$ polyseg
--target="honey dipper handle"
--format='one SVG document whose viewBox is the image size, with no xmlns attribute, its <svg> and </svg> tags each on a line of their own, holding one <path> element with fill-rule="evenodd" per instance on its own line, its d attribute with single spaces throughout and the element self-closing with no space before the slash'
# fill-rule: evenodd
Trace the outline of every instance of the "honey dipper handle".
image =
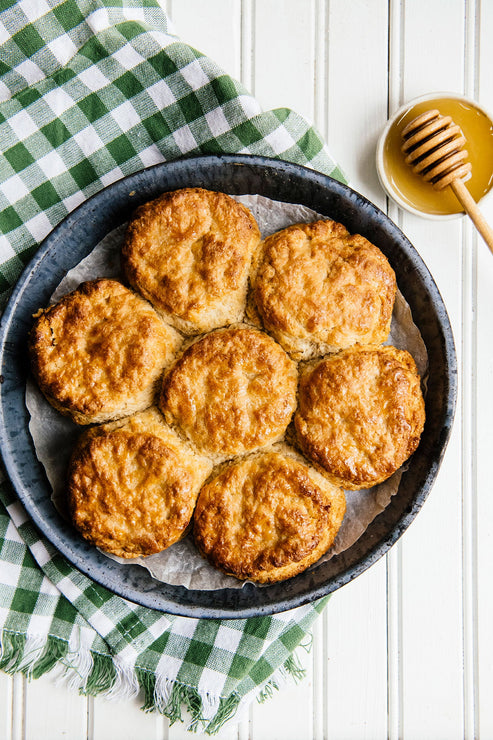
<svg viewBox="0 0 493 740">
<path fill-rule="evenodd" d="M 459 201 L 473 222 L 492 253 L 493 255 L 493 231 L 482 214 L 476 202 L 461 179 L 457 179 L 449 183 Z"/>
</svg>

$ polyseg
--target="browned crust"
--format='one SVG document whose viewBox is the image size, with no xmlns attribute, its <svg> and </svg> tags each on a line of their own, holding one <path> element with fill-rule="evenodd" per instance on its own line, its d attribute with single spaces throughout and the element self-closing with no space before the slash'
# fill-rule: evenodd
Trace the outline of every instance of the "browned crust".
<svg viewBox="0 0 493 740">
<path fill-rule="evenodd" d="M 270 451 L 254 455 L 226 466 L 202 488 L 194 515 L 194 539 L 201 553 L 217 568 L 240 579 L 269 583 L 287 579 L 301 572 L 317 561 L 331 546 L 341 525 L 345 511 L 345 499 L 343 491 L 333 486 L 313 469 L 285 455 Z"/>
<path fill-rule="evenodd" d="M 157 409 L 150 409 L 126 420 L 91 428 L 82 435 L 72 454 L 68 477 L 68 507 L 74 525 L 86 540 L 105 551 L 123 558 L 145 556 L 164 550 L 183 536 L 190 522 L 199 491 L 211 468 L 210 463 L 194 455 L 166 426 Z"/>
<path fill-rule="evenodd" d="M 409 353 L 390 346 L 346 350 L 318 362 L 302 375 L 299 386 L 299 402 L 294 421 L 298 441 L 305 455 L 324 470 L 331 481 L 348 489 L 369 488 L 387 479 L 403 464 L 418 446 L 425 419 L 424 402 L 420 386 L 420 378 L 413 359 Z"/>
<path fill-rule="evenodd" d="M 226 194 L 198 188 L 186 188 L 164 194 L 138 208 L 128 226 L 122 252 L 122 266 L 129 282 L 181 331 L 190 334 L 202 333 L 240 320 L 243 316 L 251 257 L 260 240 L 258 225 L 249 210 Z"/>
<path fill-rule="evenodd" d="M 176 332 L 162 321 L 150 304 L 116 280 L 101 279 L 83 283 L 74 291 L 64 297 L 56 304 L 38 312 L 29 337 L 29 350 L 32 372 L 42 392 L 56 409 L 80 424 L 96 423 L 127 415 L 147 407 L 153 403 L 156 386 L 165 367 L 171 363 L 182 340 Z"/>
<path fill-rule="evenodd" d="M 254 321 L 256 308 L 264 326 L 295 359 L 305 359 L 359 344 L 378 344 L 388 337 L 396 289 L 395 274 L 383 253 L 361 235 L 351 235 L 343 225 L 328 219 L 306 224 L 295 224 L 268 237 L 260 246 L 252 266 L 253 306 L 249 306 L 249 314 Z"/>
<path fill-rule="evenodd" d="M 281 437 L 289 424 L 296 405 L 297 368 L 280 346 L 266 334 L 249 326 L 239 325 L 211 333 L 191 344 L 176 363 L 165 376 L 159 403 L 168 422 L 188 438 L 202 453 L 226 457 L 244 453 L 269 444 Z"/>
</svg>

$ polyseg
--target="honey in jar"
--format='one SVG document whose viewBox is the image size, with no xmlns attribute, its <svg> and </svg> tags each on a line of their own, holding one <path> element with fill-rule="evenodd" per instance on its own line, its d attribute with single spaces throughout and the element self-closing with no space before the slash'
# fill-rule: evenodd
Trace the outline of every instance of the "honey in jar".
<svg viewBox="0 0 493 740">
<path fill-rule="evenodd" d="M 449 186 L 438 192 L 418 174 L 413 173 L 411 167 L 404 162 L 404 156 L 401 151 L 403 130 L 408 123 L 425 111 L 437 109 L 441 115 L 450 117 L 460 128 L 466 140 L 465 148 L 472 166 L 472 175 L 467 181 L 467 187 L 477 203 L 489 191 L 493 184 L 493 122 L 489 116 L 472 102 L 459 97 L 430 97 L 402 109 L 397 115 L 384 139 L 381 154 L 381 163 L 388 181 L 387 187 L 394 191 L 403 203 L 421 212 L 432 215 L 447 215 L 459 213 L 464 210 Z"/>
</svg>

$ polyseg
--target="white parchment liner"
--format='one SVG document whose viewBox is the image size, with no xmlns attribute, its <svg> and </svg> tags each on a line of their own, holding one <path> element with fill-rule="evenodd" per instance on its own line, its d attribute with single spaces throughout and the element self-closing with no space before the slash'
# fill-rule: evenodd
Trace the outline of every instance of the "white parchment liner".
<svg viewBox="0 0 493 740">
<path fill-rule="evenodd" d="M 68 461 L 74 444 L 83 429 L 60 414 L 50 406 L 33 382 L 28 381 L 26 391 L 26 403 L 31 417 L 29 426 L 38 458 L 43 465 L 52 488 L 54 505 L 64 512 L 65 486 Z M 221 573 L 207 563 L 198 553 L 190 536 L 164 551 L 147 557 L 126 560 L 107 555 L 123 563 L 138 564 L 146 568 L 155 579 L 174 585 L 181 585 L 191 589 L 242 588 L 243 582 Z M 323 559 L 327 559 L 349 548 L 361 535 L 377 515 L 383 511 L 397 491 L 402 473 L 402 468 L 385 482 L 370 489 L 346 492 L 347 508 L 343 524 L 333 546 Z M 120 248 L 125 228 L 125 224 L 106 236 L 85 259 L 67 274 L 53 294 L 51 302 L 55 302 L 78 286 L 82 281 L 104 277 L 120 277 Z M 308 222 L 324 217 L 303 206 L 282 203 L 259 196 L 237 196 L 237 200 L 245 204 L 253 213 L 264 237 L 293 223 Z M 415 359 L 420 376 L 425 379 L 428 371 L 426 347 L 412 318 L 409 306 L 398 290 L 393 313 L 390 336 L 387 343 L 409 351 Z"/>
</svg>

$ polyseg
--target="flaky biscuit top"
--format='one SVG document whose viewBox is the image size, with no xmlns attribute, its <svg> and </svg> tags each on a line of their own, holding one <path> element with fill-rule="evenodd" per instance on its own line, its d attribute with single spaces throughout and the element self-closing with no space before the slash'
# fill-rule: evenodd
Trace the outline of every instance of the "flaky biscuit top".
<svg viewBox="0 0 493 740">
<path fill-rule="evenodd" d="M 408 352 L 389 346 L 345 350 L 319 362 L 305 372 L 301 378 L 299 388 L 299 404 L 294 420 L 298 439 L 306 456 L 320 465 L 335 483 L 349 489 L 370 487 L 386 479 L 401 466 L 417 447 L 424 424 L 425 412 L 419 377 L 414 360 Z"/>
<path fill-rule="evenodd" d="M 176 332 L 162 321 L 150 304 L 116 280 L 102 279 L 84 283 L 53 306 L 38 312 L 30 335 L 29 349 L 33 373 L 43 393 L 58 410 L 70 416 L 79 423 L 100 422 L 136 411 L 152 404 L 155 384 L 159 379 L 165 366 L 171 362 L 182 340 Z"/>
<path fill-rule="evenodd" d="M 243 313 L 248 276 L 253 251 L 259 243 L 260 233 L 254 218 L 247 208 L 227 195 L 199 188 L 186 188 L 161 195 L 156 199 L 139 207 L 129 223 L 122 252 L 122 266 L 131 284 L 181 330 L 187 333 L 201 333 L 240 319 Z"/>
<path fill-rule="evenodd" d="M 262 243 L 254 264 L 253 287 L 253 299 L 265 327 L 295 358 L 307 358 L 359 344 L 375 344 L 385 341 L 388 335 L 396 290 L 395 275 L 386 258 L 380 250 L 360 235 L 351 235 L 343 225 L 329 220 L 290 226 L 270 236 Z"/>
<path fill-rule="evenodd" d="M 68 500 L 70 515 L 75 526 L 88 541 L 106 551 L 124 558 L 144 556 L 164 550 L 183 536 L 189 524 L 200 488 L 212 468 L 209 462 L 195 455 L 165 425 L 157 409 L 150 409 L 124 420 L 91 428 L 82 435 L 72 455 L 68 478 Z"/>
<path fill-rule="evenodd" d="M 274 452 L 254 454 L 236 463 L 228 465 L 202 488 L 194 515 L 194 538 L 201 552 L 218 568 L 241 579 L 249 579 L 261 582 L 271 582 L 291 577 L 317 560 L 331 545 L 341 524 L 345 510 L 344 494 L 307 466 L 290 457 Z"/>
<path fill-rule="evenodd" d="M 201 452 L 224 457 L 247 452 L 270 443 L 282 436 L 291 419 L 296 403 L 297 369 L 282 348 L 269 336 L 248 326 L 243 325 L 216 331 L 193 343 L 165 376 L 159 404 L 168 422 L 180 430 Z"/>
</svg>

